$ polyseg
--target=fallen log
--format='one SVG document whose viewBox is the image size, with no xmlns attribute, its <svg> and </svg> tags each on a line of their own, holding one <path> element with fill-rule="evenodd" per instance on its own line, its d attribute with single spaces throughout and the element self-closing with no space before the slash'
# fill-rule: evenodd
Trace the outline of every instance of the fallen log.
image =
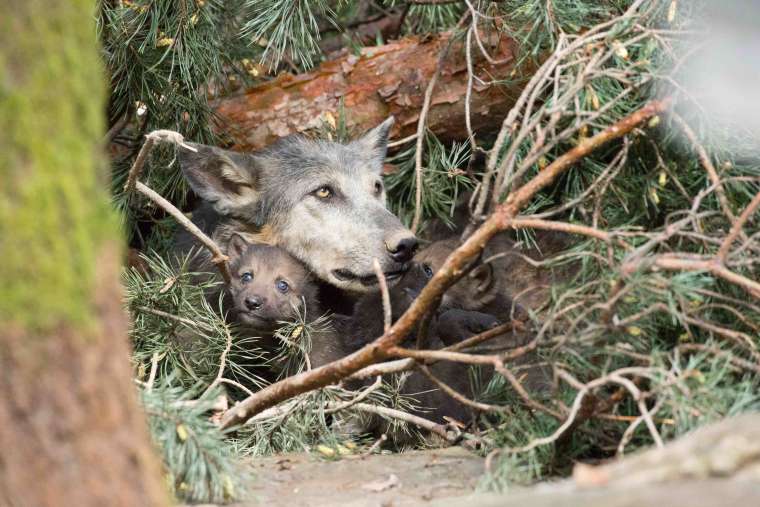
<svg viewBox="0 0 760 507">
<path fill-rule="evenodd" d="M 217 99 L 213 105 L 220 121 L 220 128 L 233 138 L 236 150 L 258 150 L 287 135 L 320 127 L 327 112 L 337 119 L 342 100 L 348 128 L 358 132 L 372 127 L 393 114 L 397 120 L 391 134 L 392 138 L 405 137 L 415 133 L 426 87 L 436 68 L 439 54 L 452 36 L 446 33 L 423 38 L 409 37 L 382 46 L 362 48 L 359 55 L 351 54 L 324 62 L 313 72 L 298 75 L 282 74 L 271 81 L 254 87 L 242 93 Z M 474 77 L 471 100 L 472 130 L 481 135 L 498 130 L 504 117 L 519 93 L 524 80 L 514 76 L 516 63 L 516 42 L 503 36 L 486 40 L 494 65 L 488 62 L 473 42 L 472 52 Z M 468 77 L 463 36 L 453 42 L 444 62 L 433 94 L 427 120 L 428 128 L 445 140 L 468 138 L 465 123 L 465 100 Z M 525 65 L 524 71 L 528 76 L 531 70 Z"/>
</svg>

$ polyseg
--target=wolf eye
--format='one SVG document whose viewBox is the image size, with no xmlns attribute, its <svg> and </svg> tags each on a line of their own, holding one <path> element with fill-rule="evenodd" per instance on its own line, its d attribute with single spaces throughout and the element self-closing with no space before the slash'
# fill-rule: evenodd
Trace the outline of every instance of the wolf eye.
<svg viewBox="0 0 760 507">
<path fill-rule="evenodd" d="M 278 280 L 276 283 L 276 287 L 282 294 L 287 293 L 289 290 L 289 285 L 286 281 L 282 280 Z"/>
<path fill-rule="evenodd" d="M 382 183 L 380 181 L 376 181 L 374 185 L 374 189 L 375 195 L 379 196 L 382 193 L 383 187 Z"/>
<path fill-rule="evenodd" d="M 326 199 L 330 198 L 333 194 L 333 190 L 328 186 L 322 186 L 313 192 L 313 194 L 317 197 L 321 199 Z"/>
<path fill-rule="evenodd" d="M 241 275 L 240 279 L 242 283 L 246 284 L 252 281 L 253 279 L 253 274 L 250 272 L 246 272 Z"/>
<path fill-rule="evenodd" d="M 427 277 L 428 278 L 432 278 L 434 274 L 434 273 L 431 267 L 427 264 L 422 264 L 422 267 L 424 272 Z"/>
</svg>

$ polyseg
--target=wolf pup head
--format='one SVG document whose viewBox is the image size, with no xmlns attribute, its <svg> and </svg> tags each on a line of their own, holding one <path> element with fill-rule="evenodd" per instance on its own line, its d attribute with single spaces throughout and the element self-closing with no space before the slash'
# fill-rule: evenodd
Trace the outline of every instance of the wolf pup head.
<svg viewBox="0 0 760 507">
<path fill-rule="evenodd" d="M 393 121 L 392 117 L 358 139 L 346 144 L 289 137 L 262 151 L 249 154 L 231 152 L 208 146 L 194 145 L 198 152 L 180 149 L 180 166 L 190 186 L 224 218 L 233 219 L 266 232 L 269 241 L 280 246 L 307 265 L 321 279 L 344 289 L 364 292 L 378 288 L 372 259 L 378 259 L 389 283 L 394 283 L 408 268 L 418 243 L 416 238 L 386 207 L 386 197 L 381 173 L 387 147 L 388 133 Z"/>
<path fill-rule="evenodd" d="M 261 331 L 270 331 L 278 327 L 278 322 L 295 320 L 300 312 L 308 311 L 313 314 L 316 310 L 316 288 L 306 267 L 280 248 L 267 245 L 250 244 L 238 234 L 233 234 L 228 245 L 232 278 L 227 287 L 232 304 L 233 315 L 239 324 Z"/>
</svg>

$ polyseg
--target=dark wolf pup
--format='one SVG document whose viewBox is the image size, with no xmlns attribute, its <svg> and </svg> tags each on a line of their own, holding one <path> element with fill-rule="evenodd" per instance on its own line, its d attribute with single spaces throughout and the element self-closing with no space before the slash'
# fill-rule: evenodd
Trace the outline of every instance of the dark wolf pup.
<svg viewBox="0 0 760 507">
<path fill-rule="evenodd" d="M 308 312 L 309 317 L 318 317 L 317 289 L 306 267 L 282 249 L 273 246 L 261 244 L 249 244 L 240 234 L 233 234 L 230 239 L 227 252 L 230 259 L 231 282 L 226 286 L 225 300 L 225 308 L 231 320 L 248 330 L 264 333 L 274 333 L 280 322 L 294 320 Z"/>
<path fill-rule="evenodd" d="M 204 202 L 192 219 L 226 251 L 232 234 L 238 233 L 250 241 L 278 245 L 306 264 L 318 278 L 342 289 L 363 292 L 378 289 L 372 260 L 378 258 L 388 281 L 393 283 L 406 271 L 417 247 L 417 240 L 386 207 L 386 198 L 381 173 L 387 147 L 388 133 L 394 118 L 390 118 L 360 138 L 347 144 L 310 140 L 297 136 L 286 138 L 266 149 L 255 153 L 238 153 L 198 144 L 193 145 L 197 152 L 180 148 L 179 162 L 185 178 Z M 180 252 L 188 250 L 196 244 L 191 235 L 185 234 L 177 241 Z M 196 269 L 211 271 L 207 254 Z"/>
<path fill-rule="evenodd" d="M 231 282 L 225 286 L 224 305 L 228 320 L 240 326 L 243 331 L 259 338 L 258 345 L 268 354 L 277 355 L 282 345 L 275 337 L 276 330 L 285 322 L 301 322 L 312 324 L 323 316 L 323 309 L 318 300 L 317 294 L 318 288 L 316 281 L 305 265 L 279 247 L 248 243 L 240 234 L 233 234 L 230 239 L 227 253 L 230 259 Z M 311 366 L 318 366 L 341 357 L 346 354 L 330 325 L 316 326 L 309 331 L 310 341 L 303 350 L 308 355 Z M 272 363 L 273 371 L 278 370 L 280 365 Z"/>
</svg>

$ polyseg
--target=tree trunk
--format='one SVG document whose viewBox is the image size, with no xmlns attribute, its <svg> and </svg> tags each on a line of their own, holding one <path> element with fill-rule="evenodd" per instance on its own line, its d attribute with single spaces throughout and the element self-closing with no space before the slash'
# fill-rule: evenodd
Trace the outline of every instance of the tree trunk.
<svg viewBox="0 0 760 507">
<path fill-rule="evenodd" d="M 110 206 L 105 186 L 104 158 L 99 155 L 103 129 L 105 79 L 98 55 L 93 19 L 94 2 L 83 0 L 3 0 L 0 4 L 0 259 L 0 338 L 0 504 L 12 506 L 149 506 L 166 504 L 168 499 L 131 380 L 125 316 L 122 310 L 118 274 L 121 253 L 118 222 Z"/>
<path fill-rule="evenodd" d="M 373 127 L 393 113 L 397 120 L 391 133 L 394 138 L 404 137 L 415 133 L 427 86 L 437 67 L 440 52 L 449 42 L 450 34 L 437 34 L 426 38 L 410 37 L 382 46 L 362 48 L 360 56 L 351 54 L 325 62 L 313 72 L 296 75 L 284 74 L 271 81 L 253 88 L 242 94 L 218 99 L 214 105 L 223 129 L 233 137 L 237 150 L 258 150 L 282 137 L 320 126 L 327 111 L 337 118 L 342 100 L 348 127 L 360 131 Z M 471 117 L 473 130 L 480 135 L 498 131 L 504 117 L 518 96 L 524 81 L 514 76 L 516 47 L 514 41 L 503 37 L 484 41 L 496 63 L 489 64 L 473 40 L 472 45 L 474 74 L 483 81 L 474 80 L 471 101 Z M 465 123 L 465 100 L 468 76 L 464 46 L 464 37 L 460 37 L 450 48 L 432 97 L 427 126 L 444 140 L 468 138 Z M 512 84 L 487 85 L 490 81 L 512 79 Z M 529 77 L 533 69 L 525 65 L 520 73 Z"/>
</svg>

